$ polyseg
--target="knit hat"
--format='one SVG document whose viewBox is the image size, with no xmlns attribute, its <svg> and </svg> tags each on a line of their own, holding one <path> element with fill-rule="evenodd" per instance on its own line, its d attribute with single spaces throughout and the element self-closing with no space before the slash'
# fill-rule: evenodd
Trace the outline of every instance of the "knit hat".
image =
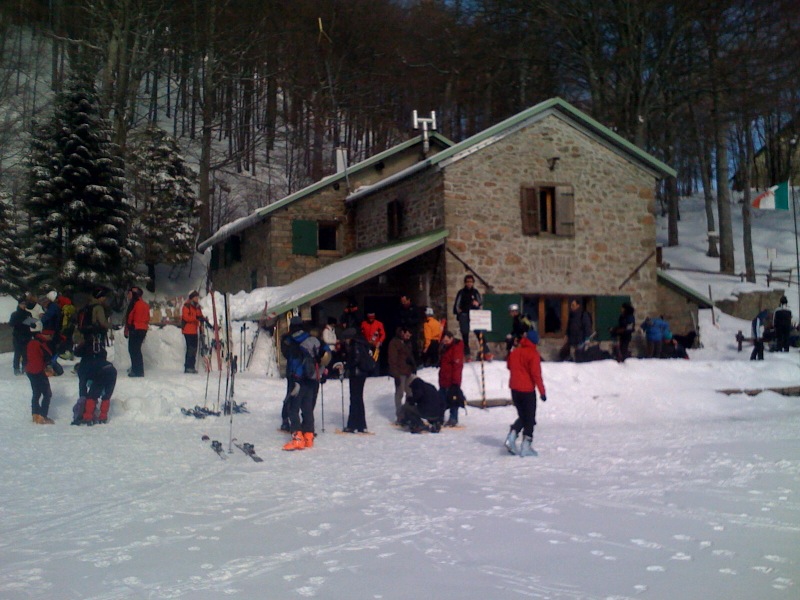
<svg viewBox="0 0 800 600">
<path fill-rule="evenodd" d="M 428 316 L 434 316 L 434 312 L 433 308 L 429 307 L 428 306 L 425 310 L 425 315 Z"/>
<path fill-rule="evenodd" d="M 195 290 L 195 291 L 190 292 L 188 299 L 191 300 L 196 297 L 199 297 L 199 292 Z"/>
<path fill-rule="evenodd" d="M 538 333 L 539 332 L 534 329 L 529 329 L 527 333 L 526 334 L 526 338 L 527 336 L 528 340 L 535 344 L 539 345 L 540 338 Z"/>
<path fill-rule="evenodd" d="M 56 291 L 55 290 L 51 290 L 46 294 L 46 298 L 52 302 L 54 302 L 56 299 L 58 295 Z"/>
<path fill-rule="evenodd" d="M 508 308 L 509 311 L 519 311 L 520 309 L 520 308 L 519 304 L 513 303 L 514 304 L 510 304 Z"/>
</svg>

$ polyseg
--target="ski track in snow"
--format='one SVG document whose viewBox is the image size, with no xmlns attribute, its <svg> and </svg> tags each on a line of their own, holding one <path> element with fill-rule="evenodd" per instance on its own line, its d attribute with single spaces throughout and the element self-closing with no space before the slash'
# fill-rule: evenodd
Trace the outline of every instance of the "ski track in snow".
<svg viewBox="0 0 800 600">
<path fill-rule="evenodd" d="M 466 429 L 416 436 L 391 428 L 393 385 L 387 377 L 370 379 L 367 388 L 367 418 L 375 436 L 332 435 L 341 422 L 341 386 L 334 380 L 325 385 L 325 433 L 321 433 L 321 405 L 316 408 L 318 438 L 314 450 L 290 453 L 279 450 L 287 437 L 275 430 L 286 382 L 266 379 L 254 371 L 236 376 L 236 401 L 246 403 L 252 414 L 234 416 L 234 437 L 254 443 L 264 463 L 255 463 L 229 444 L 229 417 L 197 419 L 181 416 L 179 408 L 204 404 L 205 376 L 183 377 L 168 360 L 135 382 L 121 376 L 108 426 L 69 427 L 76 378 L 68 374 L 54 381 L 53 428 L 30 425 L 27 379 L 1 375 L 8 410 L 0 428 L 3 461 L 0 505 L 0 597 L 109 600 L 185 598 L 475 598 L 795 598 L 800 514 L 797 486 L 800 475 L 800 412 L 795 400 L 767 393 L 755 398 L 715 394 L 716 382 L 734 380 L 742 386 L 793 379 L 783 368 L 697 361 L 652 361 L 544 366 L 549 401 L 539 404 L 535 444 L 540 456 L 525 460 L 506 454 L 501 442 L 515 414 L 512 406 L 461 413 Z M 504 364 L 486 365 L 490 397 L 508 397 Z M 204 433 L 222 442 L 228 460 L 220 460 L 200 437 Z M 216 403 L 216 372 L 210 379 L 209 405 Z M 0 355 L 0 373 L 10 373 L 10 355 Z M 464 380 L 480 378 L 477 365 L 469 365 Z M 435 382 L 435 369 L 421 374 Z"/>
</svg>

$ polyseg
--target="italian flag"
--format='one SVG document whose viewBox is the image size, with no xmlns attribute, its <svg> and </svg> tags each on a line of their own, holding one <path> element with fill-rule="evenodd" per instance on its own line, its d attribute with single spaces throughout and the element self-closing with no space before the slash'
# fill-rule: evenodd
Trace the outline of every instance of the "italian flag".
<svg viewBox="0 0 800 600">
<path fill-rule="evenodd" d="M 789 210 L 789 181 L 787 181 L 771 187 L 755 198 L 752 203 L 753 208 L 767 210 Z"/>
</svg>

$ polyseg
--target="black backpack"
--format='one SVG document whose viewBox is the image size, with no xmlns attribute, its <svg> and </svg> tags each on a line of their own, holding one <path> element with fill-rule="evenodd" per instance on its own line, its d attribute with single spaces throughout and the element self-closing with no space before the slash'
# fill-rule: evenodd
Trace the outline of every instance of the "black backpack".
<svg viewBox="0 0 800 600">
<path fill-rule="evenodd" d="M 95 304 L 89 303 L 77 311 L 75 321 L 77 330 L 86 337 L 99 333 L 98 328 L 93 323 L 92 315 Z"/>
<path fill-rule="evenodd" d="M 358 344 L 355 349 L 356 353 L 356 365 L 361 375 L 369 376 L 374 374 L 377 370 L 377 364 L 368 346 L 362 344 Z"/>
</svg>

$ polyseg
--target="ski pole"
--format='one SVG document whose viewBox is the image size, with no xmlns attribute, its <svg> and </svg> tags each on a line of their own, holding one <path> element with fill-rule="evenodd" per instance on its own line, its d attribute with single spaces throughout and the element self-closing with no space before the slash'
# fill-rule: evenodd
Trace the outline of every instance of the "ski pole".
<svg viewBox="0 0 800 600">
<path fill-rule="evenodd" d="M 321 416 L 322 430 L 323 434 L 325 432 L 324 417 L 324 384 L 320 383 L 321 405 Z"/>
<path fill-rule="evenodd" d="M 343 382 L 344 376 L 343 378 L 343 373 L 340 372 L 339 380 L 340 380 L 341 392 L 341 396 L 342 418 L 342 430 L 346 429 L 345 428 L 344 404 L 344 399 Z"/>
</svg>

